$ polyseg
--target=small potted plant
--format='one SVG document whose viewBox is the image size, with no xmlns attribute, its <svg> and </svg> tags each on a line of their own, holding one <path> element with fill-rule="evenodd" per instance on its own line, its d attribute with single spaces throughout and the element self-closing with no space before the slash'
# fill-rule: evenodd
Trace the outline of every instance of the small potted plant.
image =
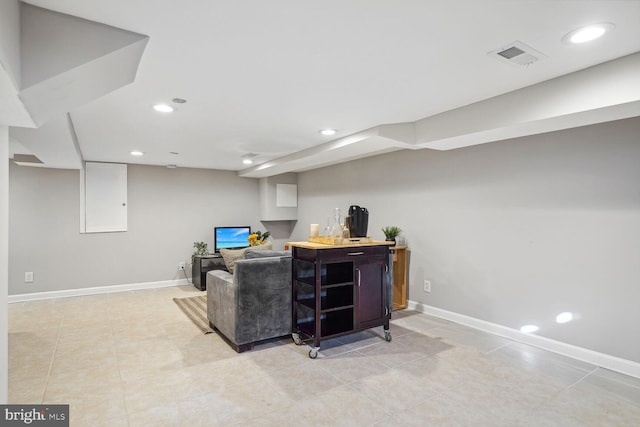
<svg viewBox="0 0 640 427">
<path fill-rule="evenodd" d="M 383 228 L 382 229 L 382 230 L 385 235 L 386 241 L 395 241 L 396 237 L 400 234 L 402 230 L 399 227 L 395 226 L 387 226 Z"/>
<path fill-rule="evenodd" d="M 195 260 L 195 256 L 205 256 L 209 255 L 208 246 L 209 245 L 205 242 L 194 242 L 194 245 L 193 245 L 195 249 L 193 254 L 192 255 L 192 264 Z"/>
</svg>

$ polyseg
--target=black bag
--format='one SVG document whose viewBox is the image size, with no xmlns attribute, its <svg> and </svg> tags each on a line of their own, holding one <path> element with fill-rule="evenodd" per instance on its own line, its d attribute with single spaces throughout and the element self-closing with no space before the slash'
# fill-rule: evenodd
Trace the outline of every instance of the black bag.
<svg viewBox="0 0 640 427">
<path fill-rule="evenodd" d="M 368 210 L 359 206 L 353 205 L 349 209 L 348 214 L 350 234 L 350 237 L 367 237 L 368 221 Z"/>
</svg>

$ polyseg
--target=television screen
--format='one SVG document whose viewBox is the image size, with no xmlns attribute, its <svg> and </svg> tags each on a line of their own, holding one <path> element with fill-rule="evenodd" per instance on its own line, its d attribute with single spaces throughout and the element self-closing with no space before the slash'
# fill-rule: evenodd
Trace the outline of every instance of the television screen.
<svg viewBox="0 0 640 427">
<path fill-rule="evenodd" d="M 214 250 L 217 254 L 220 249 L 237 249 L 249 246 L 248 238 L 251 233 L 251 228 L 248 226 L 237 226 L 233 227 L 215 227 L 214 234 Z"/>
</svg>

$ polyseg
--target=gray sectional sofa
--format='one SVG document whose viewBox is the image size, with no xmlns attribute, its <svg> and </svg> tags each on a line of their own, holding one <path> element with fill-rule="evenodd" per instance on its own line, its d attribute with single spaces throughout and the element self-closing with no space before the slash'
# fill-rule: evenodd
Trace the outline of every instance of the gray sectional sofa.
<svg viewBox="0 0 640 427">
<path fill-rule="evenodd" d="M 255 342 L 287 335 L 291 333 L 291 253 L 284 251 L 258 250 L 246 250 L 242 259 L 235 260 L 232 271 L 215 270 L 207 272 L 207 313 L 210 326 L 216 330 L 239 352 L 252 349 Z"/>
</svg>

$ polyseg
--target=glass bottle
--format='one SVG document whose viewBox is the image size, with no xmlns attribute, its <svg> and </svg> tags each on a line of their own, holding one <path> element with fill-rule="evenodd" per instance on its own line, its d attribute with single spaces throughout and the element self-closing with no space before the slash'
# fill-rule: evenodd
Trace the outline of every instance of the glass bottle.
<svg viewBox="0 0 640 427">
<path fill-rule="evenodd" d="M 331 237 L 335 237 L 339 238 L 342 237 L 342 233 L 343 229 L 341 223 L 341 215 L 340 208 L 335 208 L 334 211 L 334 216 L 333 223 L 331 231 Z"/>
<path fill-rule="evenodd" d="M 342 233 L 342 237 L 345 239 L 349 239 L 351 237 L 350 232 L 350 220 L 349 216 L 345 216 L 344 220 L 344 224 Z"/>
<path fill-rule="evenodd" d="M 327 219 L 327 224 L 323 231 L 322 237 L 330 237 L 332 229 L 330 223 L 330 216 L 328 216 Z"/>
</svg>

